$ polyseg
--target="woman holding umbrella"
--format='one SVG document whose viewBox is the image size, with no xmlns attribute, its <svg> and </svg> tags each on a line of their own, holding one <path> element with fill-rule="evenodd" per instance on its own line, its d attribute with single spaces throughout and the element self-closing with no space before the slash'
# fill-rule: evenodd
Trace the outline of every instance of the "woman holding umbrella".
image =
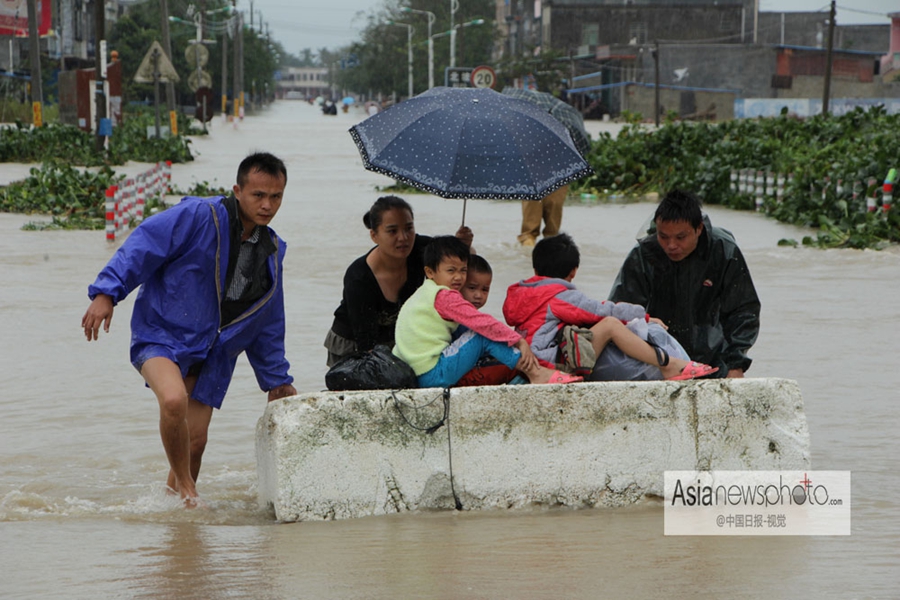
<svg viewBox="0 0 900 600">
<path fill-rule="evenodd" d="M 371 350 L 377 344 L 393 345 L 396 319 L 402 305 L 424 281 L 423 251 L 432 238 L 415 234 L 413 211 L 407 202 L 396 196 L 386 196 L 378 198 L 362 219 L 375 245 L 371 250 L 351 263 L 345 274 L 342 300 L 334 315 L 333 325 L 326 337 L 324 345 L 328 351 L 326 364 L 330 367 L 355 352 Z M 473 232 L 463 225 L 455 235 L 470 247 L 473 239 Z"/>
</svg>

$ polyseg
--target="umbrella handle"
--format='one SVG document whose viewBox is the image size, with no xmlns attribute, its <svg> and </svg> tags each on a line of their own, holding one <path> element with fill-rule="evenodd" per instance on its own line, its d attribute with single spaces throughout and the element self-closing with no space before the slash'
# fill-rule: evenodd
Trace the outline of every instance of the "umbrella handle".
<svg viewBox="0 0 900 600">
<path fill-rule="evenodd" d="M 464 199 L 464 203 L 462 215 L 462 222 L 461 227 L 465 227 L 465 217 L 466 213 L 467 199 Z"/>
</svg>

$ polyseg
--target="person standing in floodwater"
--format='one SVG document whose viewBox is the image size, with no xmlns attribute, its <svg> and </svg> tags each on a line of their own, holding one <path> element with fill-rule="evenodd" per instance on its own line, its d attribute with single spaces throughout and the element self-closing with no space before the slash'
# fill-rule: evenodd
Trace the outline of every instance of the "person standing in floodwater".
<svg viewBox="0 0 900 600">
<path fill-rule="evenodd" d="M 268 392 L 268 401 L 296 394 L 284 348 L 285 323 L 282 274 L 286 245 L 269 226 L 281 206 L 287 179 L 286 167 L 280 159 L 268 153 L 254 153 L 240 163 L 232 196 L 208 198 L 185 197 L 180 203 L 146 220 L 130 235 L 87 290 L 92 301 L 81 321 L 87 341 L 97 340 L 101 324 L 108 333 L 115 305 L 140 285 L 132 316 L 131 361 L 158 399 L 160 413 L 159 430 L 170 468 L 167 484 L 190 508 L 199 502 L 196 486 L 214 407 L 220 408 L 233 374 L 238 355 L 245 351 L 262 390 Z"/>
</svg>

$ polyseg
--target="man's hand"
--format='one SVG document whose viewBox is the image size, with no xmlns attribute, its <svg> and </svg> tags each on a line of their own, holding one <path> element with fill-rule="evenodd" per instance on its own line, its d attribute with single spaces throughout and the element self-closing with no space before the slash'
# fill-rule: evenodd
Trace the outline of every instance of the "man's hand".
<svg viewBox="0 0 900 600">
<path fill-rule="evenodd" d="M 474 238 L 474 234 L 470 228 L 466 226 L 461 226 L 456 233 L 455 236 L 463 242 L 467 247 L 471 248 L 472 243 Z"/>
<path fill-rule="evenodd" d="M 662 327 L 663 329 L 668 330 L 668 326 L 660 319 L 658 318 L 650 317 L 648 322 L 651 323 L 655 323 Z"/>
<path fill-rule="evenodd" d="M 516 367 L 519 370 L 525 373 L 532 371 L 540 366 L 540 364 L 526 340 L 522 338 L 514 345 L 521 352 L 521 357 Z"/>
<path fill-rule="evenodd" d="M 114 310 L 112 299 L 110 296 L 103 294 L 98 294 L 90 304 L 82 320 L 82 325 L 87 341 L 97 340 L 99 335 L 99 330 L 102 323 L 104 331 L 108 333 Z"/>
<path fill-rule="evenodd" d="M 296 395 L 297 393 L 296 389 L 290 384 L 284 384 L 268 391 L 268 403 L 278 399 L 290 396 Z"/>
<path fill-rule="evenodd" d="M 727 378 L 744 378 L 744 371 L 741 369 L 737 368 L 735 369 L 730 369 L 727 374 Z"/>
</svg>

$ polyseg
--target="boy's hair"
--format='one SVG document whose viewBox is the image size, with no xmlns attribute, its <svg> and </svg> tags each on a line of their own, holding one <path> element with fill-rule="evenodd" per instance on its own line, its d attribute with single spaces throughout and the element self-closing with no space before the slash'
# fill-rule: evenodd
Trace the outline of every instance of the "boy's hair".
<svg viewBox="0 0 900 600">
<path fill-rule="evenodd" d="M 249 155 L 240 163 L 237 173 L 236 182 L 238 186 L 243 187 L 248 177 L 251 172 L 258 171 L 277 178 L 279 175 L 284 177 L 285 183 L 287 182 L 287 173 L 285 165 L 282 160 L 270 153 L 266 152 L 257 152 Z"/>
<path fill-rule="evenodd" d="M 396 209 L 409 211 L 411 217 L 414 217 L 413 211 L 410 205 L 403 199 L 397 196 L 392 195 L 384 196 L 378 198 L 369 210 L 363 217 L 363 222 L 366 227 L 371 230 L 376 231 L 380 225 L 383 219 L 383 214 L 388 211 Z"/>
<path fill-rule="evenodd" d="M 440 263 L 444 258 L 451 257 L 457 258 L 464 262 L 468 263 L 470 255 L 468 247 L 460 240 L 454 236 L 436 236 L 426 247 L 423 254 L 423 260 L 424 266 L 436 271 Z"/>
<path fill-rule="evenodd" d="M 670 222 L 686 221 L 696 230 L 702 223 L 701 201 L 695 194 L 683 190 L 676 189 L 668 192 L 658 206 L 653 221 Z"/>
<path fill-rule="evenodd" d="M 555 236 L 546 237 L 537 243 L 532 252 L 532 263 L 535 273 L 540 276 L 564 279 L 570 274 L 572 270 L 578 268 L 580 264 L 580 254 L 577 246 L 569 234 L 561 233 Z"/>
<path fill-rule="evenodd" d="M 480 255 L 470 253 L 468 261 L 468 268 L 470 273 L 474 272 L 493 276 L 492 275 L 492 270 L 488 262 Z"/>
</svg>

